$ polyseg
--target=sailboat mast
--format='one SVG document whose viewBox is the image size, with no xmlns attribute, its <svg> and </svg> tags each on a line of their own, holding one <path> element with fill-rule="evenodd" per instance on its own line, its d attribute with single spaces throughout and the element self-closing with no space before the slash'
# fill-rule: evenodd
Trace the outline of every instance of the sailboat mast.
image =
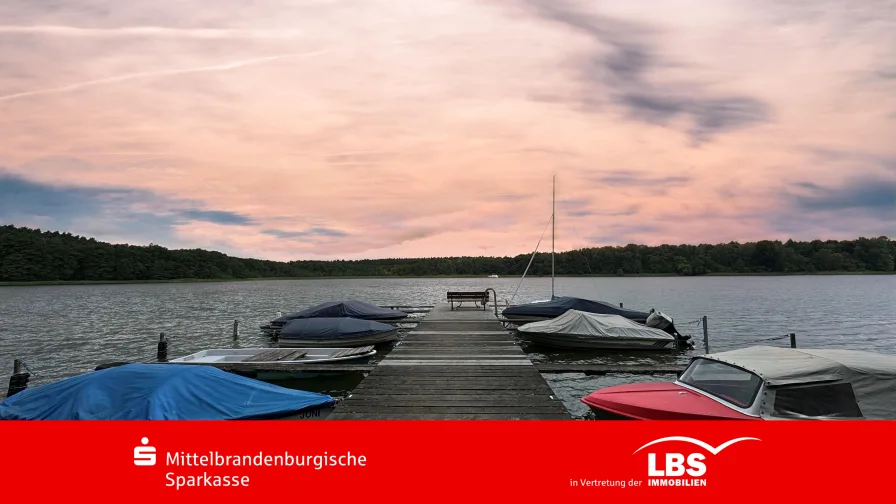
<svg viewBox="0 0 896 504">
<path fill-rule="evenodd" d="M 551 289 L 551 298 L 553 301 L 555 292 L 554 286 L 555 280 L 555 207 L 556 185 L 556 175 L 553 175 L 552 184 L 553 184 L 552 193 L 552 258 L 552 266 Z"/>
</svg>

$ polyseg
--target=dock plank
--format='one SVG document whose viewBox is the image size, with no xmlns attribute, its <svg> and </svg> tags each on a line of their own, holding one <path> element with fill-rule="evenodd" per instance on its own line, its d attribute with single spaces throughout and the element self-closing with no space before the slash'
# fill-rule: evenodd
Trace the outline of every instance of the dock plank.
<svg viewBox="0 0 896 504">
<path fill-rule="evenodd" d="M 334 420 L 383 419 L 521 419 L 568 420 L 572 417 L 530 360 L 490 311 L 450 310 L 448 303 L 435 306 L 369 374 L 335 410 L 328 418 Z"/>
</svg>

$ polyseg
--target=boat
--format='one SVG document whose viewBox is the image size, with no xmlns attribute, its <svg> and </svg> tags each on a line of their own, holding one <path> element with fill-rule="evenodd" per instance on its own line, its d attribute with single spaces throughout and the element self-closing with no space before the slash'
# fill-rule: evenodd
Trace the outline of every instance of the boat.
<svg viewBox="0 0 896 504">
<path fill-rule="evenodd" d="M 278 344 L 281 348 L 314 347 L 336 347 L 343 348 L 372 345 L 387 343 L 397 340 L 399 336 L 399 328 L 393 325 L 370 320 L 364 320 L 348 317 L 327 317 L 319 318 L 294 319 L 285 324 L 278 334 Z"/>
<path fill-rule="evenodd" d="M 571 310 L 601 314 L 612 314 L 619 315 L 639 323 L 650 325 L 647 320 L 655 310 L 646 312 L 628 309 L 610 303 L 568 296 L 559 297 L 555 295 L 555 229 L 556 185 L 554 176 L 553 182 L 552 203 L 552 213 L 550 221 L 552 228 L 551 255 L 551 296 L 549 300 L 532 302 L 508 307 L 503 310 L 499 319 L 502 323 L 516 325 L 556 318 Z M 665 331 L 679 338 L 670 318 L 663 314 L 658 314 L 654 322 L 665 327 Z M 537 247 L 522 277 L 524 280 L 537 252 Z"/>
<path fill-rule="evenodd" d="M 489 275 L 488 278 L 498 278 L 500 277 L 496 274 L 491 274 L 493 275 Z"/>
<path fill-rule="evenodd" d="M 365 360 L 375 355 L 376 351 L 373 346 L 366 346 L 353 348 L 304 348 L 299 350 L 262 348 L 224 349 L 214 349 L 204 350 L 182 357 L 171 359 L 168 363 L 173 364 L 206 365 L 227 368 L 235 367 L 249 369 L 253 368 L 262 369 L 268 368 L 272 365 L 283 366 L 330 363 L 340 361 Z"/>
<path fill-rule="evenodd" d="M 503 319 L 516 324 L 542 321 L 556 318 L 572 310 L 597 314 L 618 315 L 645 325 L 651 313 L 622 308 L 616 305 L 601 301 L 595 301 L 581 298 L 566 296 L 559 297 L 555 296 L 550 300 L 546 300 L 509 307 L 502 311 Z"/>
<path fill-rule="evenodd" d="M 397 322 L 408 318 L 409 314 L 399 310 L 381 307 L 357 300 L 348 300 L 344 301 L 332 301 L 319 304 L 298 312 L 280 316 L 261 329 L 278 332 L 288 321 L 299 319 L 348 317 L 356 319 L 386 322 Z"/>
<path fill-rule="evenodd" d="M 617 385 L 599 390 L 581 399 L 601 419 L 679 420 L 770 420 L 801 419 L 896 420 L 896 356 L 858 350 L 785 348 L 766 346 L 756 346 L 695 357 L 674 382 Z"/>
<path fill-rule="evenodd" d="M 91 372 L 21 391 L 0 403 L 0 420 L 206 420 L 325 419 L 336 405 L 335 399 L 329 395 L 290 389 L 230 373 L 214 367 L 173 364 L 130 363 Z"/>
<path fill-rule="evenodd" d="M 571 309 L 555 319 L 546 320 L 525 324 L 517 328 L 517 335 L 531 343 L 558 348 L 623 350 L 677 350 L 686 345 L 686 340 L 680 342 L 676 337 L 662 330 L 637 323 L 625 317 L 614 314 L 598 314 Z"/>
</svg>

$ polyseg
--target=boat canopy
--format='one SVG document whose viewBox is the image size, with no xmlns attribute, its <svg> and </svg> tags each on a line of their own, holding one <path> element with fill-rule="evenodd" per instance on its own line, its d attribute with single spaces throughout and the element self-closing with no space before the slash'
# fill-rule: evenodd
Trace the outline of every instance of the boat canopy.
<svg viewBox="0 0 896 504">
<path fill-rule="evenodd" d="M 637 322 L 645 323 L 650 313 L 627 309 L 601 301 L 596 301 L 580 298 L 563 296 L 555 298 L 549 301 L 532 303 L 507 308 L 501 313 L 506 317 L 538 317 L 553 318 L 558 317 L 570 310 L 576 310 L 589 313 L 618 315 Z"/>
<path fill-rule="evenodd" d="M 324 318 L 292 319 L 284 325 L 278 338 L 286 339 L 334 340 L 342 338 L 353 338 L 384 333 L 397 330 L 395 326 L 371 320 L 363 320 L 347 317 L 328 317 Z"/>
<path fill-rule="evenodd" d="M 804 403 L 812 397 L 811 387 L 825 384 L 824 400 L 830 402 L 835 399 L 831 394 L 837 394 L 836 385 L 847 383 L 851 385 L 854 400 L 860 408 L 863 416 L 870 419 L 892 419 L 896 414 L 896 355 L 882 354 L 855 350 L 786 348 L 766 346 L 756 346 L 729 351 L 704 355 L 698 358 L 713 360 L 741 368 L 759 376 L 767 386 L 777 390 L 776 400 L 783 400 L 782 388 L 795 390 L 794 396 Z"/>
<path fill-rule="evenodd" d="M 272 324 L 284 324 L 290 320 L 326 317 L 348 317 L 366 320 L 400 320 L 408 317 L 407 313 L 397 310 L 384 308 L 364 302 L 355 300 L 326 302 L 295 313 L 285 315 L 274 320 Z"/>
<path fill-rule="evenodd" d="M 590 313 L 576 310 L 569 310 L 565 314 L 553 319 L 529 323 L 518 328 L 519 332 L 532 333 L 559 334 L 575 335 L 589 337 L 664 340 L 674 341 L 674 337 L 662 330 L 645 326 L 619 315 Z"/>
<path fill-rule="evenodd" d="M 0 405 L 0 419 L 5 420 L 239 420 L 282 417 L 310 408 L 335 405 L 335 399 L 328 395 L 290 389 L 233 374 L 214 367 L 172 364 L 153 364 L 133 363 L 87 373 L 25 390 L 6 399 Z"/>
</svg>

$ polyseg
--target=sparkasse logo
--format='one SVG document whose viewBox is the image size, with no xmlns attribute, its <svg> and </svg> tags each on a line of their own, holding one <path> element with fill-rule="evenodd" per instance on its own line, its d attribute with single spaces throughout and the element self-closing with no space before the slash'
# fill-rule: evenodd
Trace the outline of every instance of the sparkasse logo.
<svg viewBox="0 0 896 504">
<path fill-rule="evenodd" d="M 139 466 L 154 466 L 156 463 L 156 449 L 152 446 L 147 446 L 149 442 L 148 437 L 142 437 L 141 442 L 142 446 L 138 446 L 134 448 L 134 465 Z"/>
<path fill-rule="evenodd" d="M 706 479 L 702 477 L 707 473 L 706 457 L 703 453 L 697 452 L 686 454 L 675 452 L 664 452 L 662 458 L 663 466 L 659 466 L 658 453 L 651 451 L 648 455 L 648 486 L 706 486 Z M 742 441 L 752 440 L 761 441 L 757 438 L 745 437 L 732 439 L 715 447 L 703 441 L 689 437 L 677 436 L 672 436 L 654 440 L 638 448 L 633 455 L 648 447 L 661 443 L 674 441 L 690 443 L 700 447 L 712 455 L 717 455 L 726 448 Z"/>
</svg>

